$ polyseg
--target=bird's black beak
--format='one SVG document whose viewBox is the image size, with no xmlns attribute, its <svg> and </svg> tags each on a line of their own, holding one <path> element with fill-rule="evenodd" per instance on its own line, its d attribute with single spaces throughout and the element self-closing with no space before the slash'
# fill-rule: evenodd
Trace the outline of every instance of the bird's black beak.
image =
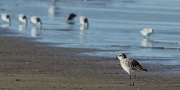
<svg viewBox="0 0 180 90">
<path fill-rule="evenodd" d="M 118 59 L 118 57 L 114 58 L 117 59 Z"/>
</svg>

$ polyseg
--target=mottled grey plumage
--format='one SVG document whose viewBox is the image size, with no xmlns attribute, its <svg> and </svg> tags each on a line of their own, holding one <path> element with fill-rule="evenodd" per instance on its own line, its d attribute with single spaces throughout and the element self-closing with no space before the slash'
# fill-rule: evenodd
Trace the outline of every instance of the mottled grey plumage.
<svg viewBox="0 0 180 90">
<path fill-rule="evenodd" d="M 132 70 L 141 71 L 148 71 L 142 67 L 137 61 L 131 58 L 125 58 L 124 60 L 124 64 L 125 64 L 131 68 Z"/>
<path fill-rule="evenodd" d="M 134 80 L 136 76 L 134 72 L 135 71 L 147 71 L 147 69 L 145 69 L 135 60 L 131 58 L 127 58 L 125 54 L 123 53 L 122 53 L 118 55 L 118 59 L 120 60 L 120 63 L 123 69 L 130 75 L 130 79 L 131 79 L 131 75 L 132 71 L 134 74 L 134 78 L 132 83 L 130 83 L 130 85 L 134 85 Z"/>
</svg>

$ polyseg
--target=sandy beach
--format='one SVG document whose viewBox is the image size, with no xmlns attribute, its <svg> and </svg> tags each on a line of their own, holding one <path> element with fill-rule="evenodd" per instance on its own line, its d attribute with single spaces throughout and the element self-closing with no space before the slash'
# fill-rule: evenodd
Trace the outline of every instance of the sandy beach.
<svg viewBox="0 0 180 90">
<path fill-rule="evenodd" d="M 1 44 L 0 45 L 0 56 L 1 54 L 0 63 L 0 80 L 1 90 L 61 90 L 131 90 L 175 90 L 179 90 L 180 86 L 179 70 L 173 71 L 172 69 L 180 67 L 180 66 L 156 65 L 157 64 L 152 65 L 148 64 L 141 64 L 149 70 L 148 72 L 143 72 L 137 73 L 137 77 L 135 82 L 135 86 L 129 86 L 129 76 L 121 67 L 118 60 L 113 59 L 115 58 L 84 56 L 75 53 L 84 52 L 92 52 L 96 50 L 85 49 L 71 48 L 64 48 L 52 47 L 48 46 L 48 43 L 40 43 L 35 41 L 37 40 L 21 37 L 13 37 L 12 33 L 5 29 L 1 29 L 0 32 L 1 33 L 0 40 Z M 6 37 L 8 36 L 2 36 L 2 34 L 10 34 L 10 32 L 12 36 Z"/>
</svg>

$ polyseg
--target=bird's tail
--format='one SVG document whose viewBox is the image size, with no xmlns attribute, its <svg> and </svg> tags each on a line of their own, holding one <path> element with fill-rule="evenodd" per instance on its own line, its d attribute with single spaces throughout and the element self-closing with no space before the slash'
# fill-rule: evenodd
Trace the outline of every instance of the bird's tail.
<svg viewBox="0 0 180 90">
<path fill-rule="evenodd" d="M 149 70 L 142 68 L 142 71 L 146 71 L 147 72 Z"/>
</svg>

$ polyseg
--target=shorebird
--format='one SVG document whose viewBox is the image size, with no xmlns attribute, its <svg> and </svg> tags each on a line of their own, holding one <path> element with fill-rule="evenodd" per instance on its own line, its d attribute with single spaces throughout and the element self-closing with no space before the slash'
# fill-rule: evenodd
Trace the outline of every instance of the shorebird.
<svg viewBox="0 0 180 90">
<path fill-rule="evenodd" d="M 134 72 L 135 71 L 147 71 L 147 69 L 145 69 L 135 60 L 131 58 L 127 58 L 125 54 L 124 53 L 118 54 L 117 58 L 115 58 L 120 60 L 120 63 L 123 69 L 129 74 L 130 78 L 131 81 L 131 75 L 133 72 L 134 76 L 133 80 L 130 84 L 130 86 L 133 86 L 134 84 L 134 82 L 136 75 Z"/>
<path fill-rule="evenodd" d="M 67 22 L 67 23 L 72 24 L 74 23 L 74 19 L 77 15 L 73 13 L 71 13 L 66 16 Z"/>
<path fill-rule="evenodd" d="M 35 25 L 39 25 L 42 26 L 42 23 L 39 17 L 35 16 L 31 16 L 30 18 L 31 22 Z"/>
<path fill-rule="evenodd" d="M 6 13 L 2 13 L 1 16 L 2 20 L 6 22 L 10 23 L 11 19 L 10 20 L 10 15 L 9 15 Z"/>
<path fill-rule="evenodd" d="M 144 36 L 145 39 L 146 36 L 150 36 L 153 32 L 154 34 L 154 29 L 152 28 L 144 28 L 144 29 L 140 31 Z"/>
<path fill-rule="evenodd" d="M 19 14 L 18 18 L 21 23 L 23 23 L 27 24 L 27 19 L 26 15 L 22 14 Z"/>
<path fill-rule="evenodd" d="M 80 23 L 83 25 L 87 25 L 88 26 L 89 22 L 88 24 L 88 20 L 87 17 L 83 16 L 80 16 Z"/>
</svg>

